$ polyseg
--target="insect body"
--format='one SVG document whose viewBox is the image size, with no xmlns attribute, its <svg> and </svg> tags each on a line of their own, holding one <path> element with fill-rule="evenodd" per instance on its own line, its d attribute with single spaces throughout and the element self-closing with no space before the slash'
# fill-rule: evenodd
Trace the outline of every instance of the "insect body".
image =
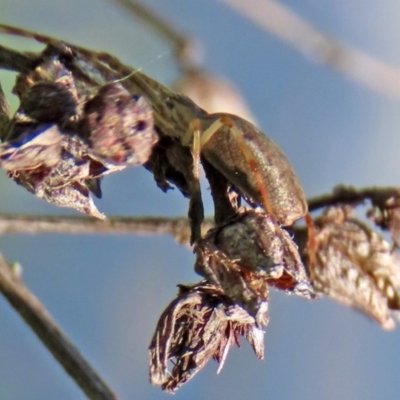
<svg viewBox="0 0 400 400">
<path fill-rule="evenodd" d="M 308 205 L 302 188 L 291 165 L 278 146 L 251 123 L 237 116 L 226 114 L 213 114 L 208 116 L 212 122 L 205 131 L 201 133 L 200 121 L 196 120 L 191 123 L 193 130 L 193 149 L 194 165 L 196 170 L 201 150 L 204 157 L 232 183 L 251 204 L 262 206 L 276 226 L 276 234 L 283 240 L 283 234 L 279 226 L 290 226 L 301 217 L 305 217 L 309 235 L 308 246 L 311 278 L 313 278 L 313 270 L 315 263 L 315 252 L 314 227 L 312 219 L 308 211 Z M 199 176 L 196 171 L 193 176 Z M 186 142 L 189 136 L 185 138 Z"/>
<path fill-rule="evenodd" d="M 205 158 L 229 180 L 244 196 L 249 202 L 255 205 L 261 205 L 280 225 L 289 226 L 307 213 L 307 204 L 303 190 L 288 160 L 278 146 L 251 123 L 237 116 L 225 114 L 214 114 L 209 116 L 213 123 L 200 135 L 200 145 L 201 151 Z"/>
<path fill-rule="evenodd" d="M 192 198 L 198 197 L 199 185 L 195 183 L 198 178 L 198 167 L 200 160 L 200 154 L 234 186 L 240 194 L 253 205 L 259 205 L 275 220 L 277 225 L 290 226 L 298 219 L 308 215 L 307 203 L 301 186 L 289 162 L 277 145 L 252 124 L 237 116 L 226 114 L 209 114 L 198 107 L 187 97 L 177 94 L 140 72 L 123 65 L 119 60 L 105 53 L 98 53 L 84 49 L 44 36 L 0 24 L 0 32 L 33 38 L 48 45 L 48 54 L 60 53 L 60 56 L 68 60 L 69 67 L 77 80 L 88 86 L 103 85 L 117 79 L 131 93 L 140 94 L 146 97 L 152 107 L 155 126 L 158 133 L 170 138 L 184 147 L 191 146 L 193 150 L 194 166 L 194 173 L 191 178 L 185 173 L 184 181 L 193 180 L 187 184 L 186 195 Z M 173 157 L 167 153 L 161 163 L 168 162 L 172 169 L 180 170 L 174 165 L 179 157 L 175 153 Z M 163 180 L 168 181 L 172 173 L 167 171 Z M 193 241 L 199 237 L 199 228 L 192 236 Z M 178 184 L 183 179 L 179 178 L 174 183 Z M 309 217 L 307 225 L 312 226 Z"/>
</svg>

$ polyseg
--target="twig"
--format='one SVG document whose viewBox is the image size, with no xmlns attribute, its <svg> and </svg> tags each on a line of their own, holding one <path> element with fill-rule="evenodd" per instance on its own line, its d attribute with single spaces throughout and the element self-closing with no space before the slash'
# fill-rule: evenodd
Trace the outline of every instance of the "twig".
<svg viewBox="0 0 400 400">
<path fill-rule="evenodd" d="M 171 235 L 180 243 L 185 244 L 189 243 L 190 230 L 189 223 L 186 217 L 167 218 L 163 217 L 120 217 L 112 216 L 103 221 L 97 219 L 77 216 L 65 217 L 67 216 L 24 215 L 0 213 L 0 235 L 17 234 L 61 233 L 72 234 L 137 234 L 144 235 L 148 234 Z M 312 198 L 308 200 L 309 211 L 315 211 L 321 208 L 342 204 L 358 204 L 370 199 L 375 204 L 379 204 L 391 197 L 399 194 L 400 189 L 393 187 L 382 187 L 356 188 L 352 186 L 337 186 L 333 192 Z M 205 233 L 214 226 L 213 219 L 209 218 L 204 221 L 202 229 Z"/>
<path fill-rule="evenodd" d="M 332 193 L 319 196 L 309 200 L 308 202 L 310 211 L 314 211 L 320 208 L 341 204 L 347 204 L 351 205 L 363 203 L 365 200 L 369 200 L 375 205 L 383 205 L 385 201 L 391 197 L 399 195 L 400 189 L 393 187 L 376 187 L 362 188 L 358 189 L 351 186 L 337 186 Z"/>
<path fill-rule="evenodd" d="M 187 218 L 181 217 L 173 218 L 151 217 L 110 217 L 104 221 L 92 218 L 82 217 L 38 216 L 22 215 L 11 215 L 2 213 L 0 216 L 0 235 L 9 234 L 32 234 L 49 233 L 76 234 L 152 234 L 165 234 L 172 235 L 179 243 L 188 244 L 190 235 L 190 227 Z M 213 225 L 210 219 L 203 224 L 204 231 L 209 230 Z"/>
<path fill-rule="evenodd" d="M 44 307 L 39 301 L 19 279 L 11 270 L 0 254 L 0 290 L 8 301 L 20 315 L 70 376 L 82 390 L 89 399 L 98 400 L 116 400 L 117 397 L 83 357 L 60 329 Z"/>
<path fill-rule="evenodd" d="M 183 70 L 196 67 L 199 63 L 199 52 L 195 41 L 187 35 L 180 31 L 166 20 L 159 15 L 153 10 L 136 0 L 111 0 L 115 3 L 123 7 L 136 18 L 145 23 L 153 30 L 162 37 L 172 42 L 177 60 Z"/>
<path fill-rule="evenodd" d="M 21 73 L 26 73 L 32 69 L 32 63 L 37 59 L 37 55 L 26 53 L 22 53 L 8 48 L 0 45 L 0 65 L 1 69 L 9 70 L 13 71 L 17 71 Z"/>
<path fill-rule="evenodd" d="M 220 0 L 251 20 L 264 30 L 280 39 L 301 53 L 309 60 L 329 66 L 338 72 L 366 87 L 389 96 L 400 97 L 400 70 L 362 51 L 349 47 L 330 37 L 319 32 L 309 23 L 293 12 L 289 7 L 285 6 L 274 0 L 250 0 L 246 1 L 238 0 Z"/>
<path fill-rule="evenodd" d="M 35 216 L 27 215 L 16 215 L 0 213 L 0 235 L 13 234 L 34 234 L 49 233 L 72 234 L 137 234 L 144 235 L 148 234 L 171 235 L 180 243 L 185 245 L 189 244 L 190 228 L 189 223 L 186 217 L 167 218 L 163 217 L 120 217 L 112 216 L 103 221 L 97 219 L 78 216 L 49 216 L 39 215 Z M 337 186 L 332 193 L 326 194 L 309 199 L 308 202 L 310 211 L 315 211 L 321 208 L 341 204 L 359 204 L 369 199 L 375 204 L 380 204 L 390 197 L 399 194 L 399 189 L 394 187 L 381 187 L 357 188 L 350 186 Z M 202 228 L 204 233 L 214 226 L 213 219 L 209 218 L 204 221 Z"/>
</svg>

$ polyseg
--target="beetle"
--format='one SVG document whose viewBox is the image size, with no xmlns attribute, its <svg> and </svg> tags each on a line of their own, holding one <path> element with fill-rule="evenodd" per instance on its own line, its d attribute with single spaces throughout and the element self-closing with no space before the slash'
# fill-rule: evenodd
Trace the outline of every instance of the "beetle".
<svg viewBox="0 0 400 400">
<path fill-rule="evenodd" d="M 155 124 L 159 132 L 179 142 L 182 146 L 191 148 L 193 159 L 193 181 L 199 181 L 199 165 L 202 156 L 230 182 L 251 205 L 262 207 L 269 215 L 280 230 L 280 226 L 289 227 L 300 218 L 305 217 L 309 232 L 309 253 L 311 267 L 314 262 L 314 230 L 303 189 L 290 163 L 279 147 L 274 142 L 251 123 L 237 116 L 223 113 L 209 114 L 185 96 L 175 93 L 139 71 L 126 66 L 109 54 L 91 51 L 42 35 L 5 25 L 0 25 L 0 32 L 32 38 L 49 46 L 49 51 L 57 51 L 69 57 L 70 68 L 79 71 L 79 80 L 84 78 L 92 85 L 103 85 L 113 81 L 119 81 L 131 93 L 139 93 L 144 95 L 152 106 Z M 200 186 L 195 183 L 190 197 L 194 197 Z M 197 240 L 199 235 L 195 233 L 193 241 Z"/>
</svg>

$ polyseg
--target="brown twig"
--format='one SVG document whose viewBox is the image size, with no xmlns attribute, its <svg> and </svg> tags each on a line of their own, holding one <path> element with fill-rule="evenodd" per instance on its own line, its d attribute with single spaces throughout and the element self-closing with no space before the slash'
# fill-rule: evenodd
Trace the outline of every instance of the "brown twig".
<svg viewBox="0 0 400 400">
<path fill-rule="evenodd" d="M 32 64 L 37 57 L 36 55 L 31 55 L 27 53 L 22 53 L 8 48 L 0 45 L 0 65 L 1 69 L 9 70 L 13 71 L 17 71 L 21 73 L 25 73 L 31 70 Z"/>
<path fill-rule="evenodd" d="M 189 245 L 190 227 L 186 217 L 171 218 L 155 217 L 110 217 L 104 221 L 92 218 L 82 217 L 39 216 L 21 215 L 11 215 L 2 213 L 0 216 L 0 235 L 11 234 L 34 234 L 49 233 L 72 234 L 139 234 L 143 235 L 148 234 L 165 234 L 172 235 L 178 243 Z M 210 219 L 203 224 L 203 230 L 207 231 L 214 225 Z"/>
<path fill-rule="evenodd" d="M 370 200 L 375 205 L 381 205 L 389 198 L 393 196 L 399 195 L 400 188 L 390 187 L 376 187 L 362 188 L 358 189 L 352 186 L 337 186 L 331 193 L 322 195 L 308 200 L 309 210 L 314 211 L 321 208 L 331 206 L 342 204 L 354 205 L 362 203 L 366 200 Z"/>
<path fill-rule="evenodd" d="M 0 235 L 13 234 L 34 234 L 49 233 L 72 234 L 136 234 L 145 235 L 149 234 L 172 235 L 180 244 L 189 244 L 190 228 L 189 223 L 186 217 L 167 218 L 163 217 L 121 217 L 111 216 L 104 221 L 92 218 L 77 216 L 49 216 L 39 215 L 35 216 L 27 215 L 16 215 L 0 213 Z M 390 197 L 399 193 L 399 189 L 394 187 L 383 187 L 357 188 L 350 186 L 337 186 L 332 193 L 326 194 L 309 199 L 308 202 L 310 211 L 315 211 L 321 208 L 342 204 L 358 204 L 370 199 L 375 204 L 379 204 L 386 200 Z M 202 229 L 205 233 L 215 225 L 209 217 L 203 224 Z"/>
<path fill-rule="evenodd" d="M 20 315 L 70 376 L 79 386 L 89 399 L 104 400 L 117 400 L 116 396 L 107 385 L 82 356 L 77 349 L 70 341 L 60 329 L 44 307 L 38 300 L 12 271 L 0 254 L 0 290 L 4 296 L 12 306 Z"/>
<path fill-rule="evenodd" d="M 309 23 L 296 14 L 288 7 L 273 0 L 249 0 L 245 2 L 241 0 L 219 0 L 248 18 L 264 30 L 280 39 L 302 54 L 311 61 L 326 65 L 364 86 L 375 91 L 389 96 L 400 97 L 400 70 L 366 53 L 348 46 L 318 31 Z"/>
</svg>

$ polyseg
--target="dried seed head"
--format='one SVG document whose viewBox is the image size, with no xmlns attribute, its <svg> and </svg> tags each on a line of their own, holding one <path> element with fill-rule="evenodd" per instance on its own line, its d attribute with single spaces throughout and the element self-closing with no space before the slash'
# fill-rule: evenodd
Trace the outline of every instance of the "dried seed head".
<svg viewBox="0 0 400 400">
<path fill-rule="evenodd" d="M 103 214 L 99 212 L 91 199 L 88 186 L 86 182 L 91 180 L 108 172 L 105 166 L 89 156 L 87 147 L 83 140 L 77 136 L 69 136 L 64 134 L 60 134 L 61 140 L 59 144 L 58 155 L 58 160 L 54 156 L 55 164 L 50 166 L 46 164 L 28 164 L 31 160 L 30 157 L 23 158 L 24 154 L 21 154 L 21 161 L 14 170 L 14 168 L 9 171 L 10 177 L 29 191 L 38 197 L 47 201 L 57 206 L 73 208 L 88 215 L 103 219 L 105 218 Z M 45 147 L 36 146 L 28 141 L 25 146 L 29 145 L 28 149 L 33 148 L 45 155 L 51 151 Z M 24 163 L 26 163 L 27 168 L 23 170 Z M 28 155 L 33 154 L 31 150 Z"/>
<path fill-rule="evenodd" d="M 108 163 L 119 165 L 137 165 L 145 163 L 150 157 L 151 151 L 158 138 L 154 130 L 152 110 L 149 104 L 143 96 L 133 96 L 118 83 L 104 85 L 93 98 L 87 102 L 84 109 L 83 126 L 83 135 L 88 138 L 91 147 L 96 156 Z"/>
<path fill-rule="evenodd" d="M 98 218 L 106 218 L 97 209 L 90 195 L 91 190 L 96 196 L 101 197 L 101 191 L 99 178 L 106 174 L 123 169 L 129 165 L 136 165 L 147 161 L 157 137 L 153 129 L 152 110 L 144 98 L 131 96 L 120 84 L 104 85 L 84 107 L 87 97 L 87 90 L 84 84 L 75 80 L 71 72 L 49 48 L 49 53 L 44 52 L 43 61 L 31 71 L 19 75 L 15 89 L 20 98 L 20 106 L 12 120 L 7 125 L 7 131 L 2 133 L 5 141 L 0 147 L 0 166 L 8 171 L 11 178 L 38 197 L 58 206 L 72 208 Z"/>
<path fill-rule="evenodd" d="M 204 282 L 191 286 L 180 286 L 180 292 L 177 297 L 167 308 L 160 317 L 158 324 L 150 345 L 150 380 L 152 384 L 161 385 L 162 389 L 168 392 L 173 393 L 183 384 L 192 378 L 212 358 L 220 363 L 219 371 L 223 366 L 230 346 L 238 342 L 239 336 L 244 336 L 249 342 L 258 358 L 262 359 L 264 354 L 263 338 L 264 334 L 253 318 L 241 307 L 232 303 L 220 290 Z M 267 312 L 267 303 L 263 308 L 266 315 Z M 167 370 L 170 363 L 172 367 L 172 371 Z M 268 319 L 265 314 L 264 320 Z"/>
<path fill-rule="evenodd" d="M 310 298 L 314 297 L 313 291 L 300 257 L 297 246 L 286 231 L 282 230 L 281 236 L 277 234 L 275 225 L 267 214 L 253 210 L 243 212 L 229 223 L 225 225 L 212 230 L 197 244 L 197 257 L 195 270 L 212 284 L 223 289 L 225 294 L 235 303 L 239 304 L 258 320 L 259 306 L 268 299 L 268 287 L 272 286 L 289 294 L 294 294 Z"/>
<path fill-rule="evenodd" d="M 384 329 L 393 329 L 394 325 L 390 310 L 400 310 L 400 259 L 396 253 L 392 253 L 390 244 L 383 239 L 380 235 L 370 229 L 366 225 L 351 216 L 350 208 L 331 208 L 327 209 L 317 223 L 318 232 L 315 238 L 317 261 L 315 268 L 315 280 L 314 285 L 316 290 L 348 306 L 352 307 L 378 322 Z"/>
<path fill-rule="evenodd" d="M 77 103 L 75 97 L 72 92 L 61 83 L 51 82 L 39 82 L 31 87 L 22 97 L 19 109 L 19 112 L 24 114 L 31 119 L 40 123 L 45 123 L 54 122 L 63 125 L 67 123 L 71 118 L 77 114 Z"/>
<path fill-rule="evenodd" d="M 43 61 L 33 69 L 24 73 L 19 74 L 16 80 L 16 84 L 13 91 L 21 100 L 33 86 L 39 83 L 54 83 L 59 84 L 67 89 L 72 95 L 77 103 L 79 103 L 77 90 L 75 86 L 75 80 L 70 70 L 60 61 L 58 56 L 50 56 L 52 57 L 47 56 L 43 57 Z M 38 104 L 37 108 L 41 108 Z"/>
</svg>

